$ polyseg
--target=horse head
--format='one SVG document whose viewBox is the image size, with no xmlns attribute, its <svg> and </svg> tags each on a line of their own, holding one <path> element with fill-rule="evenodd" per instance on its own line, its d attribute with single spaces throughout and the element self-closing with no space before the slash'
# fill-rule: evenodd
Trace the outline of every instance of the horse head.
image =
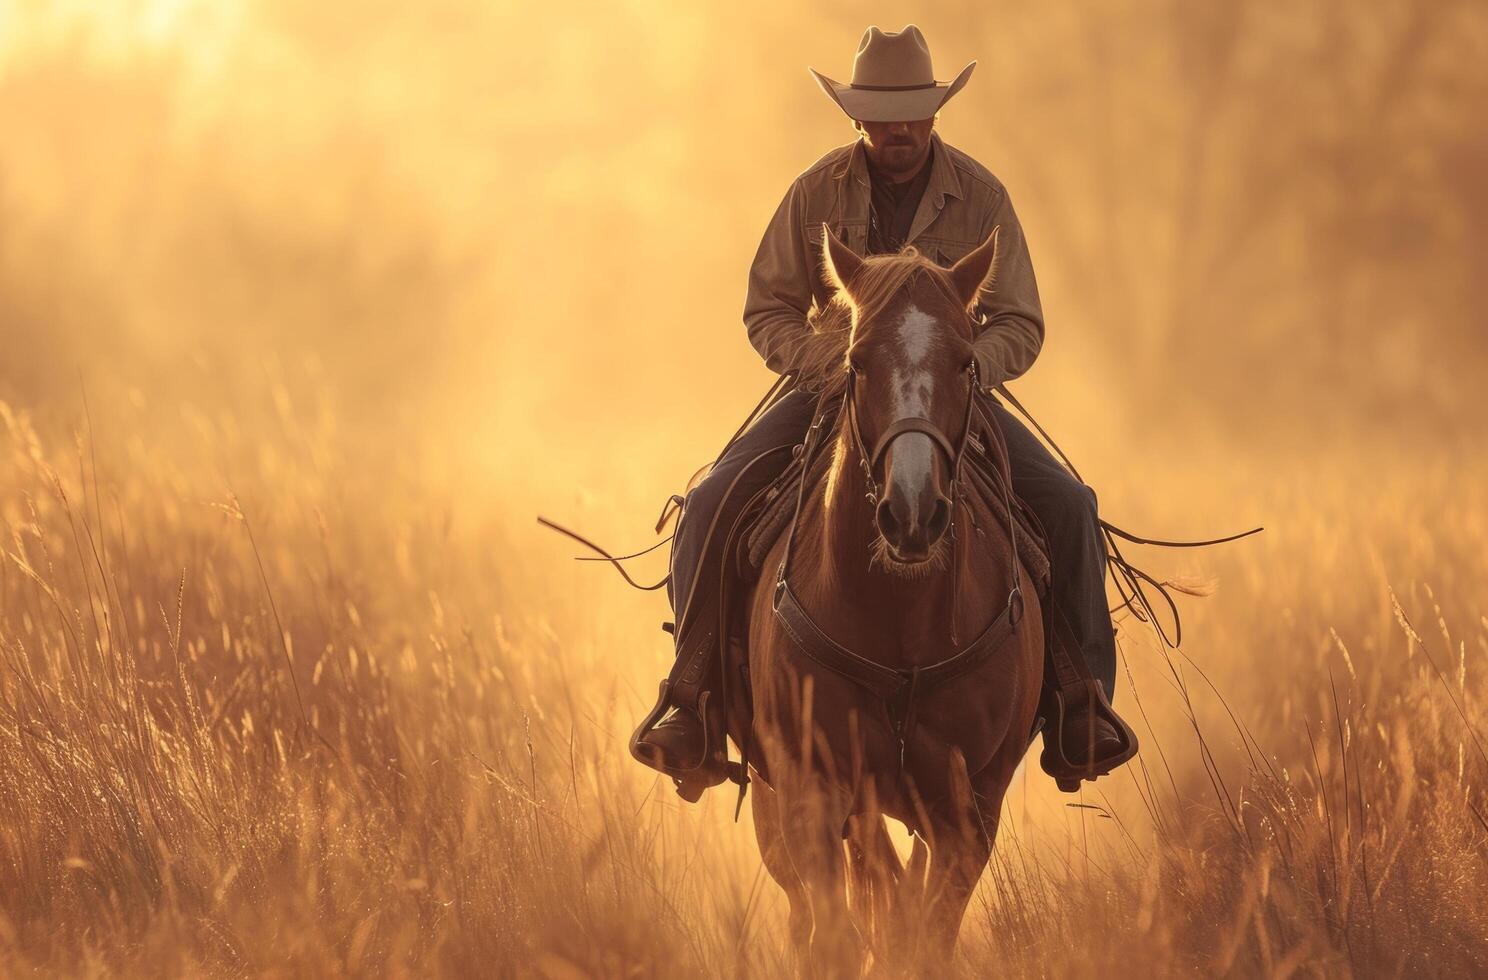
<svg viewBox="0 0 1488 980">
<path fill-rule="evenodd" d="M 970 431 L 973 390 L 977 382 L 971 312 L 995 278 L 998 229 L 949 270 L 908 249 L 896 255 L 860 257 L 824 227 L 823 271 L 853 312 L 845 362 L 847 423 L 861 462 L 888 568 L 910 574 L 937 558 L 951 523 L 955 480 Z"/>
</svg>

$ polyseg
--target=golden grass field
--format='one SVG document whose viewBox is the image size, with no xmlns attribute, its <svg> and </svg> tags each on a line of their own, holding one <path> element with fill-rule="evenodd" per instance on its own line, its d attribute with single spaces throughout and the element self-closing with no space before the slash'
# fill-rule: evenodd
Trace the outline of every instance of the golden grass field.
<svg viewBox="0 0 1488 980">
<path fill-rule="evenodd" d="M 783 897 L 760 869 L 747 816 L 735 827 L 728 792 L 690 808 L 625 754 L 623 743 L 665 662 L 660 600 L 627 591 L 598 566 L 566 566 L 567 543 L 513 523 L 484 526 L 455 517 L 437 493 L 330 461 L 335 451 L 290 428 L 276 449 L 234 434 L 231 420 L 201 421 L 200 450 L 233 462 L 202 483 L 143 443 L 120 446 L 87 431 L 91 405 L 73 436 L 47 437 L 18 405 L 3 408 L 0 737 L 0 971 L 8 974 L 770 976 L 787 972 Z M 1473 976 L 1488 968 L 1488 812 L 1482 595 L 1488 540 L 1482 471 L 1439 462 L 1385 470 L 1319 454 L 1284 467 L 1198 457 L 1104 493 L 1107 501 L 1159 486 L 1180 502 L 1150 508 L 1187 522 L 1265 518 L 1264 536 L 1156 567 L 1216 582 L 1214 596 L 1190 601 L 1184 653 L 1166 655 L 1129 619 L 1121 623 L 1126 672 L 1118 697 L 1145 741 L 1139 761 L 1076 798 L 1057 795 L 1036 767 L 1017 778 L 993 862 L 963 926 L 962 957 L 973 975 Z M 1220 480 L 1241 484 L 1220 515 L 1205 507 L 1199 488 Z M 98 428 L 126 430 L 129 409 Z"/>
<path fill-rule="evenodd" d="M 829 0 L 707 4 L 595 0 L 302 3 L 291 0 L 0 0 L 0 976 L 788 976 L 784 905 L 726 791 L 688 807 L 624 751 L 670 660 L 661 594 L 638 594 L 534 521 L 539 512 L 622 551 L 646 545 L 659 504 L 717 449 L 770 380 L 738 322 L 749 259 L 790 178 L 854 133 L 804 69 L 844 78 L 866 23 L 923 28 L 941 77 L 978 58 L 976 74 L 936 123 L 945 139 L 985 163 L 1013 194 L 1038 273 L 1049 336 L 1035 369 L 1014 385 L 1099 491 L 1104 517 L 1155 538 L 1207 537 L 1265 524 L 1264 534 L 1198 553 L 1130 549 L 1142 566 L 1213 593 L 1184 600 L 1184 648 L 1166 652 L 1129 616 L 1119 622 L 1124 667 L 1114 700 L 1144 742 L 1136 763 L 1070 797 L 1027 766 L 1009 793 L 1000 839 L 960 935 L 965 974 L 1040 977 L 1470 977 L 1488 975 L 1488 469 L 1484 460 L 1488 225 L 1487 6 L 1452 0 L 974 3 L 932 0 L 887 13 Z"/>
</svg>

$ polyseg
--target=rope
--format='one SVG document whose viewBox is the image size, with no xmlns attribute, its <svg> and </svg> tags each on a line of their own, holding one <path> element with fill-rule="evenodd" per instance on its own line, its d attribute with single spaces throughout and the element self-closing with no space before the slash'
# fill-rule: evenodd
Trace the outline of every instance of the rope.
<svg viewBox="0 0 1488 980">
<path fill-rule="evenodd" d="M 604 560 L 612 564 L 629 585 L 641 591 L 654 591 L 664 587 L 670 579 L 670 575 L 649 586 L 639 584 L 632 578 L 621 563 L 624 558 L 612 555 L 602 547 L 579 534 L 540 515 L 537 518 L 538 523 L 572 539 L 598 553 L 601 557 L 593 560 Z"/>
</svg>

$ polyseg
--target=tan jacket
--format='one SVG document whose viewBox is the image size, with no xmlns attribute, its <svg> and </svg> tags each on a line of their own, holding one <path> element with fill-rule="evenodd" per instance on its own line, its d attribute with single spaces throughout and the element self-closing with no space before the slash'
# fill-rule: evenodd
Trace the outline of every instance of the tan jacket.
<svg viewBox="0 0 1488 980">
<path fill-rule="evenodd" d="M 909 243 L 935 262 L 949 266 L 985 240 L 995 226 L 1000 226 L 997 288 L 976 310 L 982 323 L 974 344 L 982 384 L 991 386 L 1019 376 L 1031 366 L 1042 346 L 1044 325 L 1036 283 L 1024 237 L 1004 186 L 984 167 L 931 132 L 933 154 L 930 180 L 910 228 Z M 751 268 L 744 317 L 750 341 L 774 372 L 789 368 L 798 340 L 810 330 L 805 317 L 813 303 L 823 307 L 831 297 L 821 273 L 821 226 L 824 221 L 857 253 L 866 254 L 871 191 L 861 139 L 828 153 L 794 181 L 767 228 Z"/>
</svg>

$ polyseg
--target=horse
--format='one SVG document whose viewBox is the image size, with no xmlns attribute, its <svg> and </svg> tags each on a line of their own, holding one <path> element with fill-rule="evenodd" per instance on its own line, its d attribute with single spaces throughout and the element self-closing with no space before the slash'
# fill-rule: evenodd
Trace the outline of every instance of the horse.
<svg viewBox="0 0 1488 980">
<path fill-rule="evenodd" d="M 909 248 L 894 255 L 860 257 L 823 225 L 822 271 L 837 295 L 817 312 L 800 371 L 838 411 L 821 410 L 800 450 L 805 462 L 795 514 L 746 599 L 748 688 L 731 694 L 733 740 L 753 742 L 753 819 L 764 866 L 789 897 L 789 935 L 804 974 L 857 976 L 871 946 L 876 966 L 899 955 L 931 973 L 949 967 L 968 900 L 990 857 L 1004 794 L 1030 742 L 1042 686 L 1044 642 L 1038 595 L 1018 557 L 1006 454 L 993 424 L 978 426 L 980 397 L 970 312 L 996 277 L 997 231 L 948 269 Z M 968 478 L 962 460 L 975 439 L 993 456 L 1007 517 L 998 518 L 986 481 Z M 898 819 L 915 834 L 908 869 L 893 848 L 884 818 Z"/>
</svg>

